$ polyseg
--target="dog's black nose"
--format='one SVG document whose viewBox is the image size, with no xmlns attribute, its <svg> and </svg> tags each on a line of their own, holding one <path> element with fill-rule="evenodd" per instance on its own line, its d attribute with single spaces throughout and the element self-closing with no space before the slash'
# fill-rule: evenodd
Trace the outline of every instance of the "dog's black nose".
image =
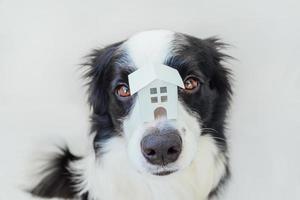
<svg viewBox="0 0 300 200">
<path fill-rule="evenodd" d="M 141 146 L 142 152 L 144 156 L 151 164 L 160 165 L 166 165 L 170 163 L 175 162 L 178 158 L 181 152 L 182 148 L 182 141 L 180 136 L 176 131 L 175 133 L 157 134 L 150 134 L 144 137 L 141 142 Z"/>
</svg>

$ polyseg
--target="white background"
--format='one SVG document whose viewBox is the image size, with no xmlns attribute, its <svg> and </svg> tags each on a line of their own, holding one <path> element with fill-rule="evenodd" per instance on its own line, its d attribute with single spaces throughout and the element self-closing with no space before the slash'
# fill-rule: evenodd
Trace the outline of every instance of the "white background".
<svg viewBox="0 0 300 200">
<path fill-rule="evenodd" d="M 202 38 L 214 35 L 221 37 L 225 41 L 233 46 L 225 52 L 238 59 L 227 64 L 234 70 L 234 88 L 235 94 L 228 126 L 228 133 L 231 143 L 231 154 L 233 177 L 227 188 L 223 199 L 230 200 L 292 200 L 300 199 L 300 121 L 299 117 L 300 107 L 300 3 L 296 0 L 277 1 L 273 0 L 258 0 L 246 1 L 236 0 L 218 1 L 214 0 L 200 1 L 140 1 L 99 1 L 60 0 L 54 1 L 28 0 L 24 1 L 0 0 L 0 200 L 31 199 L 17 189 L 33 147 L 38 150 L 44 146 L 36 141 L 60 137 L 66 138 L 76 152 L 81 150 L 81 142 L 88 132 L 88 111 L 84 85 L 78 65 L 84 61 L 83 57 L 93 49 L 124 39 L 136 32 L 144 30 L 162 28 L 186 33 Z"/>
</svg>

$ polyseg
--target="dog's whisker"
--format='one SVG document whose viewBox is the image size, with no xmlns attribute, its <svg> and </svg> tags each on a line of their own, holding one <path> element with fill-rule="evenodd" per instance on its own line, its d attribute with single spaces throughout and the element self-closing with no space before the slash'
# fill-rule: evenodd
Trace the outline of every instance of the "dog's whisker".
<svg viewBox="0 0 300 200">
<path fill-rule="evenodd" d="M 217 137 L 211 137 L 211 138 L 224 141 L 226 142 L 227 141 L 223 138 Z"/>
<path fill-rule="evenodd" d="M 208 131 L 219 132 L 215 129 L 211 128 L 203 128 L 203 131 Z"/>
</svg>

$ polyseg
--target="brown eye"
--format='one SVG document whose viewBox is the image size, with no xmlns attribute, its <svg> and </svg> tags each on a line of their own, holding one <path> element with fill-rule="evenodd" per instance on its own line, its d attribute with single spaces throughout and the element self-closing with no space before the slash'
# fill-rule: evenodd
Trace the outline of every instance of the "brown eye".
<svg viewBox="0 0 300 200">
<path fill-rule="evenodd" d="M 129 87 L 123 84 L 118 86 L 117 86 L 116 90 L 116 94 L 119 96 L 123 97 L 127 97 L 131 95 L 130 92 L 129 88 L 127 88 Z"/>
<path fill-rule="evenodd" d="M 200 83 L 198 79 L 193 77 L 191 77 L 187 78 L 184 82 L 185 90 L 188 91 L 192 91 L 199 87 Z"/>
</svg>

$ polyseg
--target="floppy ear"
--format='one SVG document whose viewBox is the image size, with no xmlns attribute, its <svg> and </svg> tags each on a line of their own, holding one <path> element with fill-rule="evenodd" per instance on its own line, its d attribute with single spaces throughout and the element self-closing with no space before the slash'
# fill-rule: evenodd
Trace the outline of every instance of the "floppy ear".
<svg viewBox="0 0 300 200">
<path fill-rule="evenodd" d="M 214 102 L 215 104 L 211 122 L 207 125 L 210 127 L 214 127 L 218 131 L 218 135 L 214 136 L 222 138 L 225 137 L 223 132 L 226 115 L 228 108 L 230 104 L 232 94 L 231 81 L 231 70 L 225 66 L 227 59 L 232 59 L 232 57 L 223 53 L 222 50 L 229 45 L 220 41 L 218 38 L 213 37 L 203 40 L 203 41 L 207 51 L 206 59 L 207 59 L 212 69 L 210 80 L 209 84 L 211 89 L 216 90 L 217 94 L 216 98 Z M 217 134 L 216 132 L 211 134 Z"/>
<path fill-rule="evenodd" d="M 108 108 L 109 97 L 107 89 L 109 87 L 107 79 L 111 77 L 104 76 L 112 64 L 117 55 L 116 54 L 118 48 L 122 42 L 120 42 L 111 45 L 99 50 L 94 50 L 92 54 L 88 55 L 90 56 L 90 62 L 83 64 L 88 67 L 88 69 L 84 77 L 88 79 L 87 87 L 88 85 L 88 102 L 92 110 L 91 120 L 92 124 L 91 128 L 91 132 L 95 132 L 97 133 L 101 130 L 104 134 L 101 135 L 105 138 L 105 129 L 111 128 L 113 126 Z"/>
<path fill-rule="evenodd" d="M 231 84 L 230 85 L 231 74 L 231 70 L 227 68 L 224 66 L 224 62 L 229 59 L 233 59 L 232 57 L 228 55 L 223 53 L 222 50 L 229 46 L 225 43 L 221 42 L 219 38 L 213 37 L 204 40 L 205 46 L 207 47 L 208 51 L 208 62 L 212 63 L 213 67 L 213 71 L 210 83 L 210 86 L 217 89 L 219 93 L 225 96 L 226 96 L 227 100 L 229 100 L 232 93 Z"/>
</svg>

